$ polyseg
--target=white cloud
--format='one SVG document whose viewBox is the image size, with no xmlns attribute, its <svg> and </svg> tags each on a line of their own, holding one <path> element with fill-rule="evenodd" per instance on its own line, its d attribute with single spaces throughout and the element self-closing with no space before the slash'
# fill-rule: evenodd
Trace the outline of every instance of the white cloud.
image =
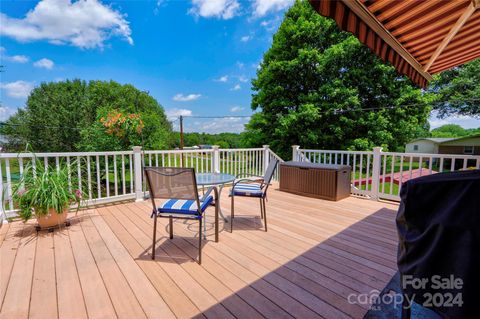
<svg viewBox="0 0 480 319">
<path fill-rule="evenodd" d="M 186 95 L 179 93 L 180 94 L 176 94 L 173 98 L 174 101 L 184 102 L 193 101 L 199 99 L 201 96 L 201 94 L 190 94 Z"/>
<path fill-rule="evenodd" d="M 198 17 L 199 16 L 206 18 L 214 17 L 219 18 L 226 20 L 230 19 L 239 14 L 240 5 L 237 0 L 192 0 L 192 8 L 188 12 L 193 15 Z"/>
<path fill-rule="evenodd" d="M 246 123 L 249 121 L 249 117 L 245 118 L 231 117 L 226 118 L 216 119 L 210 119 L 206 121 L 194 123 L 196 125 L 190 127 L 186 126 L 187 130 L 191 132 L 202 132 L 216 134 L 216 133 L 229 132 L 239 133 L 243 131 Z"/>
<path fill-rule="evenodd" d="M 227 76 L 229 75 L 224 75 L 214 81 L 221 82 L 225 82 L 223 83 L 227 82 L 229 77 Z"/>
<path fill-rule="evenodd" d="M 281 16 L 278 15 L 274 17 L 274 18 L 262 21 L 260 24 L 263 27 L 269 32 L 271 32 L 275 31 L 281 22 Z"/>
<path fill-rule="evenodd" d="M 35 64 L 32 64 L 36 67 L 41 68 L 49 69 L 49 70 L 53 68 L 54 64 L 54 62 L 53 61 L 46 58 L 43 58 L 39 60 L 33 63 Z"/>
<path fill-rule="evenodd" d="M 174 109 L 170 109 L 166 110 L 166 115 L 169 120 L 172 120 L 177 118 L 180 116 L 190 116 L 192 115 L 192 111 L 187 109 L 183 109 L 173 108 Z"/>
<path fill-rule="evenodd" d="M 29 61 L 29 57 L 24 55 L 18 55 L 8 56 L 6 53 L 7 50 L 3 47 L 0 47 L 0 53 L 2 53 L 2 57 L 4 60 L 19 63 L 25 63 Z"/>
<path fill-rule="evenodd" d="M 245 109 L 243 108 L 245 107 L 238 106 L 234 106 L 230 108 L 230 112 L 239 112 Z"/>
<path fill-rule="evenodd" d="M 27 56 L 23 55 L 15 55 L 7 58 L 9 59 L 9 60 L 14 62 L 21 63 L 25 63 L 29 61 L 29 58 Z"/>
<path fill-rule="evenodd" d="M 248 78 L 243 75 L 239 76 L 238 75 L 238 80 L 241 82 L 245 83 L 248 82 Z"/>
<path fill-rule="evenodd" d="M 53 44 L 70 44 L 82 48 L 88 48 L 103 47 L 106 40 L 113 36 L 118 36 L 124 38 L 128 43 L 133 44 L 130 27 L 123 14 L 115 10 L 110 6 L 104 5 L 97 0 L 79 1 L 72 2 L 72 0 L 41 0 L 33 9 L 28 12 L 24 18 L 12 18 L 0 12 L 0 23 L 2 27 L 0 30 L 0 35 L 10 37 L 22 42 L 46 40 Z"/>
<path fill-rule="evenodd" d="M 294 0 L 255 0 L 253 4 L 253 15 L 258 17 L 265 16 L 268 12 L 272 11 L 276 12 L 287 8 L 288 7 L 293 4 Z"/>
<path fill-rule="evenodd" d="M 243 42 L 247 42 L 251 40 L 252 38 L 252 36 L 246 35 L 247 36 L 242 36 L 240 40 Z"/>
<path fill-rule="evenodd" d="M 241 88 L 240 84 L 237 84 L 229 90 L 233 91 L 237 91 L 241 89 Z"/>
<path fill-rule="evenodd" d="M 2 106 L 1 108 L 0 106 L 0 121 L 4 121 L 8 119 L 11 115 L 15 114 L 16 110 L 15 110 L 11 108 Z"/>
<path fill-rule="evenodd" d="M 0 88 L 4 90 L 5 90 L 7 95 L 13 98 L 27 98 L 30 93 L 33 90 L 34 86 L 32 82 L 29 82 L 20 80 L 18 81 L 7 83 L 0 83 Z"/>
<path fill-rule="evenodd" d="M 441 126 L 447 124 L 456 124 L 461 126 L 466 129 L 471 128 L 480 128 L 480 119 L 462 115 L 454 116 L 450 116 L 443 119 L 437 117 L 437 113 L 432 111 L 429 121 L 431 129 L 433 129 Z"/>
<path fill-rule="evenodd" d="M 244 63 L 237 61 L 236 64 L 239 69 L 243 69 L 245 65 Z"/>
</svg>

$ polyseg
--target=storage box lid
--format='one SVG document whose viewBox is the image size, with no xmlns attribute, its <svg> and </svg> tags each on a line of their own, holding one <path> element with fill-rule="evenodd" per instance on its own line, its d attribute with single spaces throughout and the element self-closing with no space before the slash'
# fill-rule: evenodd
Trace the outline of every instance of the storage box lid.
<svg viewBox="0 0 480 319">
<path fill-rule="evenodd" d="M 327 164 L 323 164 L 306 162 L 289 161 L 287 162 L 282 163 L 279 165 L 286 166 L 298 167 L 307 168 L 326 169 L 327 170 L 336 170 L 338 171 L 347 169 L 350 170 L 350 166 L 346 165 Z"/>
</svg>

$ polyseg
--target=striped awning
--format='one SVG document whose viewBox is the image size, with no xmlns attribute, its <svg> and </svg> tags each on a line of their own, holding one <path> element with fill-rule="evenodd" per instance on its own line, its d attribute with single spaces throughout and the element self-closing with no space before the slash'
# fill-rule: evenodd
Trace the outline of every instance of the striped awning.
<svg viewBox="0 0 480 319">
<path fill-rule="evenodd" d="M 422 87 L 426 87 L 433 74 L 449 69 L 480 57 L 480 0 L 310 0 L 311 4 L 321 15 L 335 19 L 341 29 L 352 33 L 384 61 L 389 62 L 396 68 L 398 72 L 411 78 L 413 82 Z"/>
</svg>

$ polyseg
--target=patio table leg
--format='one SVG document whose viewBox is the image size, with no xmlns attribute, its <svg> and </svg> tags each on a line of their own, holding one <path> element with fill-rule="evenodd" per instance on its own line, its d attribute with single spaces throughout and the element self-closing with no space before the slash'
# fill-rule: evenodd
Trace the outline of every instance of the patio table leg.
<svg viewBox="0 0 480 319">
<path fill-rule="evenodd" d="M 219 199 L 217 204 L 217 202 L 214 203 L 217 208 L 218 206 L 218 211 L 220 216 L 223 218 L 224 222 L 228 222 L 228 221 L 224 215 L 221 208 L 220 203 L 221 194 L 224 186 L 224 184 L 220 184 L 218 188 L 219 192 L 218 191 L 219 196 L 218 194 Z M 204 227 L 204 239 L 206 239 L 206 232 L 207 234 L 206 226 L 207 222 L 206 221 L 206 214 L 204 214 L 204 220 L 205 218 Z"/>
</svg>

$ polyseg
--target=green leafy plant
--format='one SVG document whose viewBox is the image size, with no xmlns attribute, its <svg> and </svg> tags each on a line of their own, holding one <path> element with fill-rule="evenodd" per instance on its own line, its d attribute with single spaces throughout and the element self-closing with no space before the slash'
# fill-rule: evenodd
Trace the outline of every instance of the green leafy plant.
<svg viewBox="0 0 480 319">
<path fill-rule="evenodd" d="M 72 205 L 76 204 L 77 212 L 82 203 L 82 191 L 72 185 L 78 185 L 75 181 L 73 177 L 69 176 L 69 166 L 65 165 L 60 165 L 56 167 L 45 165 L 34 157 L 25 167 L 22 176 L 13 190 L 13 200 L 18 205 L 19 211 L 19 216 L 25 221 L 31 218 L 33 214 L 37 217 L 48 215 L 50 210 L 54 209 L 56 213 L 61 214 Z M 75 163 L 70 165 L 76 167 Z"/>
</svg>

